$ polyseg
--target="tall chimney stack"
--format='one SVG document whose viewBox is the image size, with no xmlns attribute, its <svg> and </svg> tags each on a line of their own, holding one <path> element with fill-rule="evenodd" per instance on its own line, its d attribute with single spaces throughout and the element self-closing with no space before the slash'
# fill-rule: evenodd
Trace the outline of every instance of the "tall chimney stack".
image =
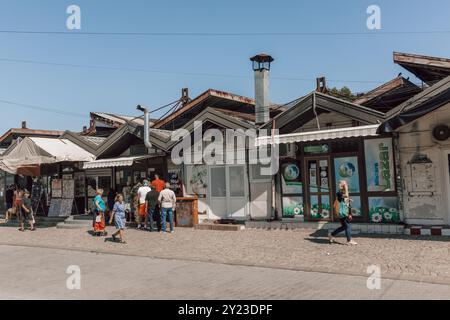
<svg viewBox="0 0 450 320">
<path fill-rule="evenodd" d="M 22 129 L 27 129 L 27 125 L 26 121 L 22 121 L 21 126 Z"/>
<path fill-rule="evenodd" d="M 252 61 L 253 65 L 255 84 L 255 124 L 258 125 L 264 124 L 270 120 L 270 112 L 269 107 L 270 103 L 269 98 L 269 74 L 271 62 L 275 61 L 270 55 L 264 54 L 259 54 L 249 59 Z"/>
</svg>

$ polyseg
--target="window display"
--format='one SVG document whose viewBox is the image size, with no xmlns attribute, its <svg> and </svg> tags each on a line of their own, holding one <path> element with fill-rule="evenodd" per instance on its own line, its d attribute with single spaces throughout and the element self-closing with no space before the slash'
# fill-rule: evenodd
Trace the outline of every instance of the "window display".
<svg viewBox="0 0 450 320">
<path fill-rule="evenodd" d="M 370 222 L 375 223 L 395 223 L 400 221 L 398 206 L 398 199 L 395 197 L 370 197 L 369 200 L 369 214 Z"/>
<path fill-rule="evenodd" d="M 359 193 L 360 191 L 359 175 L 358 164 L 358 157 L 344 157 L 342 158 L 334 158 L 335 178 L 335 184 L 337 189 L 339 185 L 339 181 L 344 180 L 346 181 L 349 187 L 349 193 Z"/>
<path fill-rule="evenodd" d="M 392 144 L 392 138 L 386 138 L 384 139 L 375 139 L 365 140 L 365 154 L 366 164 L 367 186 L 368 192 L 380 192 L 395 191 L 395 185 L 394 162 Z"/>
<path fill-rule="evenodd" d="M 303 198 L 304 197 L 298 196 L 293 196 L 291 197 L 283 197 L 283 216 L 287 217 L 302 216 L 304 215 Z"/>
</svg>

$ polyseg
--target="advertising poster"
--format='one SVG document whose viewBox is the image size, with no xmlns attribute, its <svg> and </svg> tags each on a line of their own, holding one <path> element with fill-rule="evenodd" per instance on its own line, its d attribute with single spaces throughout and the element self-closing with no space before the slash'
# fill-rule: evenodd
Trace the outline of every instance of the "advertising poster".
<svg viewBox="0 0 450 320">
<path fill-rule="evenodd" d="M 58 179 L 53 179 L 51 183 L 52 197 L 53 198 L 61 198 L 62 196 L 62 181 Z"/>
<path fill-rule="evenodd" d="M 181 170 L 179 169 L 171 169 L 173 170 L 168 170 L 168 181 L 171 185 L 171 188 L 175 193 L 178 197 L 181 197 L 183 195 L 182 192 L 181 172 Z"/>
<path fill-rule="evenodd" d="M 398 199 L 395 197 L 370 197 L 369 200 L 369 214 L 370 222 L 375 223 L 395 223 L 400 221 L 398 206 Z"/>
<path fill-rule="evenodd" d="M 304 215 L 303 202 L 303 198 L 300 196 L 296 197 L 283 197 L 283 216 L 287 217 L 302 216 Z"/>
<path fill-rule="evenodd" d="M 202 195 L 206 195 L 207 188 L 208 184 L 208 173 L 206 165 L 196 165 L 194 166 L 186 166 L 186 171 L 187 193 L 193 195 L 193 194 Z"/>
<path fill-rule="evenodd" d="M 334 161 L 335 176 L 336 188 L 339 189 L 339 181 L 344 180 L 346 181 L 349 187 L 349 193 L 359 193 L 360 191 L 359 177 L 358 162 L 358 157 L 344 157 L 342 158 L 335 158 Z"/>
<path fill-rule="evenodd" d="M 281 170 L 282 190 L 283 194 L 302 194 L 302 186 L 300 169 L 298 165 L 294 162 L 287 162 L 281 165 Z"/>
<path fill-rule="evenodd" d="M 366 165 L 367 185 L 367 189 L 369 192 L 390 191 L 395 191 L 395 184 L 394 163 L 392 145 L 392 141 L 389 137 L 384 139 L 377 139 L 365 140 L 365 155 Z"/>
</svg>

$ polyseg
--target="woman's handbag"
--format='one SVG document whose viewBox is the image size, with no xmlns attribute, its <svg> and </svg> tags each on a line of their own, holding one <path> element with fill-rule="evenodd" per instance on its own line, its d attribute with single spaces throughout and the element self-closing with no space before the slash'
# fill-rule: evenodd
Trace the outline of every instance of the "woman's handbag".
<svg viewBox="0 0 450 320">
<path fill-rule="evenodd" d="M 339 214 L 340 208 L 340 203 L 338 199 L 335 199 L 334 203 L 333 204 L 333 210 L 334 216 L 337 220 L 338 219 L 340 218 Z"/>
</svg>

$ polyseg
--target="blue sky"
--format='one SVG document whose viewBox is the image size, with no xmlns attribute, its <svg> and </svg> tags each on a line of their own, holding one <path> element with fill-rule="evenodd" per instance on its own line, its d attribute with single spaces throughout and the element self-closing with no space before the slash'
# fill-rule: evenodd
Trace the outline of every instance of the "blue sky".
<svg viewBox="0 0 450 320">
<path fill-rule="evenodd" d="M 138 114 L 134 106 L 141 104 L 156 108 L 178 98 L 182 87 L 188 87 L 192 98 L 209 88 L 213 88 L 253 97 L 253 80 L 249 57 L 260 52 L 270 53 L 275 59 L 271 73 L 270 99 L 277 103 L 288 102 L 314 89 L 316 76 L 325 75 L 328 79 L 345 80 L 349 82 L 329 82 L 330 87 L 346 85 L 356 92 L 368 91 L 378 84 L 366 81 L 388 81 L 401 72 L 409 74 L 392 62 L 392 51 L 399 51 L 449 57 L 450 47 L 450 33 L 425 34 L 291 36 L 260 36 L 256 37 L 216 36 L 206 37 L 184 36 L 134 36 L 19 34 L 0 33 L 0 101 L 4 100 L 62 110 L 73 114 L 66 115 L 36 110 L 0 103 L 1 114 L 0 133 L 18 125 L 25 119 L 31 128 L 80 130 L 87 123 L 90 110 L 126 114 Z M 219 33 L 266 32 L 366 32 L 367 6 L 377 3 L 382 9 L 382 32 L 405 31 L 450 31 L 450 0 L 408 0 L 282 1 L 242 0 L 215 1 L 209 0 L 173 1 L 39 0 L 0 0 L 0 30 L 45 31 L 66 31 L 66 8 L 72 4 L 80 5 L 82 13 L 82 32 L 215 32 Z M 39 61 L 66 64 L 112 67 L 119 69 L 99 69 L 12 62 L 4 59 Z M 191 73 L 212 74 L 216 76 L 195 75 Z M 306 81 L 279 78 L 311 79 Z M 145 69 L 147 72 L 125 69 Z"/>
</svg>

